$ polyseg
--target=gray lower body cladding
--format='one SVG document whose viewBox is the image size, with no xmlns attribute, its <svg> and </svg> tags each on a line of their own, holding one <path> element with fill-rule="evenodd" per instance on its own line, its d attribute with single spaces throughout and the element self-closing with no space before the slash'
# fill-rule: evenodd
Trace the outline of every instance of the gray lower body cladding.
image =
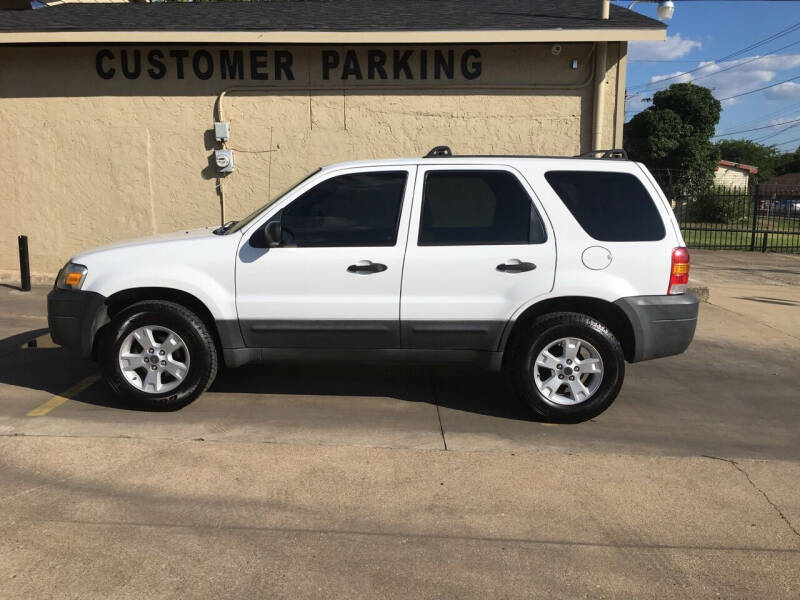
<svg viewBox="0 0 800 600">
<path fill-rule="evenodd" d="M 241 327 L 245 346 L 259 348 L 370 349 L 458 350 L 487 351 L 497 351 L 506 322 L 500 321 L 409 321 L 389 320 L 242 320 Z"/>
<path fill-rule="evenodd" d="M 88 291 L 74 290 L 53 289 L 47 297 L 48 324 L 53 341 L 58 345 L 77 352 L 86 357 L 91 356 L 95 335 L 100 328 L 109 321 L 104 296 L 98 293 Z"/>
<path fill-rule="evenodd" d="M 694 336 L 699 308 L 698 300 L 691 293 L 673 296 L 638 296 L 619 299 L 615 303 L 627 316 L 632 325 L 635 341 L 635 350 L 632 362 L 636 362 L 683 353 L 687 349 Z"/>
<path fill-rule="evenodd" d="M 335 358 L 365 360 L 407 360 L 429 362 L 475 360 L 494 366 L 499 365 L 502 354 L 501 342 L 507 323 L 502 321 L 426 321 L 364 320 L 331 321 L 325 320 L 257 320 L 240 322 L 228 320 L 215 322 L 227 363 L 231 366 L 253 361 L 278 359 L 282 354 L 291 359 Z M 698 300 L 689 294 L 675 296 L 638 296 L 619 299 L 615 303 L 627 316 L 632 326 L 635 342 L 634 362 L 682 353 L 692 341 L 697 323 Z M 53 339 L 57 344 L 90 357 L 97 331 L 109 320 L 104 295 L 89 291 L 53 289 L 48 296 L 48 322 Z"/>
</svg>

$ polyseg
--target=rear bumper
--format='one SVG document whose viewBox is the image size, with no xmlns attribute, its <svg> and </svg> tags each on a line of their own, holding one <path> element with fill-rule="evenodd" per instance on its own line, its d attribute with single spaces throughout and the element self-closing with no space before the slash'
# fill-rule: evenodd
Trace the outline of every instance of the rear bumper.
<svg viewBox="0 0 800 600">
<path fill-rule="evenodd" d="M 53 289 L 47 296 L 48 322 L 51 336 L 55 343 L 65 348 L 78 352 L 85 357 L 91 356 L 94 338 L 100 327 L 109 322 L 104 296 L 98 293 L 89 291 Z"/>
<path fill-rule="evenodd" d="M 635 339 L 635 351 L 631 362 L 635 362 L 683 353 L 691 342 L 696 328 L 699 303 L 697 299 L 689 293 L 675 296 L 640 296 L 623 298 L 615 302 L 627 315 L 632 325 Z"/>
</svg>

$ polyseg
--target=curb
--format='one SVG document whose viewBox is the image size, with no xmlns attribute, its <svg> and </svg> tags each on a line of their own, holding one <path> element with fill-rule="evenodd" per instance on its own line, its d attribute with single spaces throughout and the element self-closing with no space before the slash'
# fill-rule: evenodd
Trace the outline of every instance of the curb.
<svg viewBox="0 0 800 600">
<path fill-rule="evenodd" d="M 0 283 L 10 285 L 19 285 L 20 281 L 20 275 L 19 270 L 10 270 L 0 269 Z M 36 272 L 31 272 L 31 283 L 34 285 L 52 285 L 56 275 L 46 273 Z"/>
</svg>

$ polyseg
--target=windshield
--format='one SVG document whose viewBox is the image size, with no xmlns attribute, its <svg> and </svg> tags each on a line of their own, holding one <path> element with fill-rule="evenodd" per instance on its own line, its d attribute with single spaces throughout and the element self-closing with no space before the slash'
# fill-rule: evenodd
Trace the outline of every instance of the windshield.
<svg viewBox="0 0 800 600">
<path fill-rule="evenodd" d="M 239 221 L 231 221 L 228 225 L 224 226 L 219 233 L 225 235 L 239 231 L 246 226 L 266 210 L 270 206 L 282 198 L 292 190 L 310 178 L 319 173 L 321 169 L 317 170 L 309 174 L 295 184 L 273 198 Z"/>
</svg>

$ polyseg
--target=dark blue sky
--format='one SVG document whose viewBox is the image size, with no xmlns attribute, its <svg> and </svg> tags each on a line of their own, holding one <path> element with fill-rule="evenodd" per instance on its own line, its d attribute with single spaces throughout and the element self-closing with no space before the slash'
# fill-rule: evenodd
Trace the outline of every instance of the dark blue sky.
<svg viewBox="0 0 800 600">
<path fill-rule="evenodd" d="M 647 98 L 655 91 L 676 82 L 692 80 L 711 89 L 717 98 L 722 99 L 793 78 L 797 79 L 762 91 L 723 101 L 723 114 L 716 133 L 743 132 L 715 139 L 749 138 L 767 144 L 774 144 L 781 150 L 793 150 L 800 145 L 800 2 L 792 1 L 759 2 L 724 0 L 689 1 L 675 0 L 676 8 L 674 18 L 668 22 L 668 40 L 664 43 L 631 43 L 629 49 L 627 120 L 648 105 Z M 657 5 L 641 2 L 633 9 L 655 18 Z M 777 34 L 782 34 L 767 43 L 743 52 L 723 62 L 719 60 Z M 657 79 L 667 76 L 675 77 L 660 84 Z M 631 2 L 615 2 L 626 8 Z M 691 74 L 679 74 L 702 67 Z"/>
</svg>

